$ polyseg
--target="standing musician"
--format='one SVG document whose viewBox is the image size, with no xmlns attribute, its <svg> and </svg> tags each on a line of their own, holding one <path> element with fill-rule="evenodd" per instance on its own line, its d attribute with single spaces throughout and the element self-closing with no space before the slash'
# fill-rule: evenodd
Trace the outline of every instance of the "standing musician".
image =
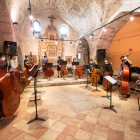
<svg viewBox="0 0 140 140">
<path fill-rule="evenodd" d="M 13 55 L 11 57 L 10 55 L 10 60 L 9 64 L 10 68 L 14 69 L 13 68 L 15 69 L 16 67 L 15 63 L 16 57 L 17 56 Z"/>
<path fill-rule="evenodd" d="M 76 65 L 73 65 L 73 76 L 77 75 L 76 74 Z M 74 59 L 73 57 L 73 62 L 77 62 L 75 57 Z"/>
<path fill-rule="evenodd" d="M 88 64 L 89 66 L 88 73 L 89 71 L 89 76 L 91 76 L 92 72 L 91 74 L 91 70 L 95 67 L 93 66 L 94 64 L 92 59 L 90 59 L 90 63 Z M 93 83 L 90 83 L 90 85 L 93 85 Z"/>
<path fill-rule="evenodd" d="M 123 70 L 123 65 L 124 65 L 128 66 L 129 70 L 129 82 L 131 82 L 131 73 L 130 68 L 132 64 L 132 63 L 127 57 L 123 56 L 120 57 L 120 58 L 122 62 L 121 66 L 121 70 L 120 73 L 118 77 L 121 77 Z M 130 93 L 130 85 L 129 83 L 128 92 L 126 98 L 129 98 L 131 96 Z"/>
<path fill-rule="evenodd" d="M 59 79 L 59 76 L 61 68 L 60 63 L 63 61 L 59 55 L 57 62 L 57 66 L 58 76 Z M 61 75 L 61 77 L 62 77 L 62 76 Z"/>
<path fill-rule="evenodd" d="M 42 64 L 43 74 L 45 71 L 45 64 L 46 64 L 48 60 L 47 55 L 45 55 L 43 61 L 42 59 Z M 45 74 L 43 78 L 47 78 L 45 76 Z"/>
<path fill-rule="evenodd" d="M 28 56 L 25 55 L 24 66 L 27 70 L 28 73 L 28 68 L 30 65 L 28 62 Z"/>
</svg>

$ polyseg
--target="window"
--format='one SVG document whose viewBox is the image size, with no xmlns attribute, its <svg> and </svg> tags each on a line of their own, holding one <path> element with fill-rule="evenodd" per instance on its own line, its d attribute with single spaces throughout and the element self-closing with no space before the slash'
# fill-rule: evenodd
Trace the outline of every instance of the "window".
<svg viewBox="0 0 140 140">
<path fill-rule="evenodd" d="M 36 33 L 40 34 L 41 33 L 40 22 L 36 20 L 33 22 L 33 32 Z"/>
<path fill-rule="evenodd" d="M 81 52 L 78 52 L 78 59 L 81 59 Z"/>
<path fill-rule="evenodd" d="M 60 33 L 61 31 L 61 37 L 67 37 L 68 35 L 68 29 L 66 25 L 62 25 L 61 28 Z"/>
<path fill-rule="evenodd" d="M 44 49 L 42 49 L 42 56 L 45 56 L 46 54 L 46 50 Z"/>
</svg>

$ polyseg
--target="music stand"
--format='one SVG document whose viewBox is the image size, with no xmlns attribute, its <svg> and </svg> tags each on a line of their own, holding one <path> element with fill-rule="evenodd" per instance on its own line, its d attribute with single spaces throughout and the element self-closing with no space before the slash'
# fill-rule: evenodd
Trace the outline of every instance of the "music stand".
<svg viewBox="0 0 140 140">
<path fill-rule="evenodd" d="M 45 65 L 45 69 L 47 67 L 48 69 L 48 67 L 52 68 L 53 67 L 53 63 L 46 63 Z M 48 81 L 50 81 L 50 74 L 49 72 L 49 77 Z"/>
<path fill-rule="evenodd" d="M 60 63 L 61 67 L 63 65 L 67 65 L 67 61 L 61 61 Z M 62 72 L 63 76 L 62 75 L 63 79 L 60 80 L 66 80 L 64 76 L 64 71 Z"/>
<path fill-rule="evenodd" d="M 102 107 L 105 109 L 109 109 L 115 112 L 116 113 L 118 112 L 113 108 L 114 106 L 112 104 L 112 88 L 110 91 L 110 107 Z M 104 78 L 113 85 L 114 85 L 117 81 L 110 76 L 105 76 Z"/>
<path fill-rule="evenodd" d="M 88 69 L 90 69 L 90 66 L 88 65 L 84 65 L 84 68 L 87 69 L 87 84 L 86 89 L 88 86 L 88 73 L 89 75 Z"/>
<path fill-rule="evenodd" d="M 108 72 L 113 72 L 112 67 L 112 66 L 108 64 L 104 64 L 106 65 L 103 65 L 102 69 L 103 67 L 103 73 Z M 108 79 L 107 81 L 107 95 L 106 96 L 102 96 L 100 97 L 105 97 L 109 99 L 111 99 L 109 97 L 111 96 L 108 96 Z M 104 76 L 104 78 L 105 78 L 105 77 Z"/>
<path fill-rule="evenodd" d="M 38 64 L 36 64 L 28 71 L 37 70 L 38 68 Z M 34 85 L 35 89 L 37 85 L 37 81 L 35 82 L 34 80 Z M 36 101 L 34 100 L 30 100 L 29 102 Z M 34 93 L 31 94 L 35 94 L 35 90 L 34 89 Z M 36 91 L 38 92 L 36 93 L 42 93 L 40 92 Z M 29 79 L 32 79 L 30 76 Z M 39 100 L 41 99 L 37 99 L 37 101 Z"/>
<path fill-rule="evenodd" d="M 36 72 L 33 77 L 28 78 L 30 79 L 34 78 L 34 84 L 35 82 L 34 86 L 35 84 L 34 88 L 35 92 L 35 97 L 36 111 L 36 115 L 34 119 L 30 120 L 27 124 L 28 124 L 36 120 L 47 121 L 45 119 L 41 118 L 38 117 L 37 110 L 37 89 L 36 85 L 37 79 L 37 75 L 40 69 L 38 68 Z"/>
<path fill-rule="evenodd" d="M 93 66 L 94 69 L 101 69 L 101 67 L 97 64 L 94 63 Z M 96 89 L 92 91 L 99 91 L 101 90 L 97 89 L 97 74 L 96 77 Z"/>
<path fill-rule="evenodd" d="M 79 62 L 72 62 L 72 66 L 75 66 L 79 65 Z M 75 68 L 75 79 L 73 80 L 78 80 L 76 77 L 76 67 Z"/>
</svg>

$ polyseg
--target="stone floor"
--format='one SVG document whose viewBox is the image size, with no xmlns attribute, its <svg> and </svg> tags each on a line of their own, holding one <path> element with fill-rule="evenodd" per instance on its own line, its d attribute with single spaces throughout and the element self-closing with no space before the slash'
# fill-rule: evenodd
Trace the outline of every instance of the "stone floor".
<svg viewBox="0 0 140 140">
<path fill-rule="evenodd" d="M 46 87 L 38 88 L 38 91 L 42 91 L 38 94 L 38 98 L 42 98 L 38 103 L 38 113 L 39 117 L 46 119 L 46 121 L 35 121 L 31 124 L 27 124 L 28 121 L 35 117 L 35 107 L 34 102 L 29 102 L 30 99 L 34 99 L 32 94 L 33 90 L 32 88 L 25 89 L 24 93 L 21 96 L 21 103 L 18 109 L 15 114 L 14 118 L 12 117 L 8 118 L 4 118 L 0 127 L 0 140 L 140 140 L 140 113 L 138 110 L 137 98 L 133 93 L 131 98 L 126 100 L 125 98 L 119 97 L 117 92 L 113 91 L 113 101 L 114 109 L 118 112 L 116 113 L 110 110 L 103 109 L 104 106 L 109 106 L 110 101 L 106 98 L 101 97 L 102 95 L 106 95 L 106 92 L 99 86 L 100 92 L 93 92 L 94 87 L 85 88 L 85 85 L 71 85 L 50 87 Z M 93 100 L 91 108 L 85 107 L 84 98 Z M 85 110 L 81 112 L 76 112 L 72 105 L 75 105 L 76 108 L 82 108 Z M 76 106 L 77 100 L 80 104 L 80 101 L 84 103 L 79 105 L 81 106 Z M 79 97 L 80 93 L 85 98 Z M 72 99 L 72 94 L 76 96 Z"/>
</svg>

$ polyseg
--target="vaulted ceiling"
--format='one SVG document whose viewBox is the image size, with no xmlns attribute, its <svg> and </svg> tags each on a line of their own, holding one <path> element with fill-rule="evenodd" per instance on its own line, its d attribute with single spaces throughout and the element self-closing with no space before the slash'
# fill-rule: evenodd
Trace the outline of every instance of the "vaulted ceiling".
<svg viewBox="0 0 140 140">
<path fill-rule="evenodd" d="M 109 21 L 116 13 L 116 12 L 123 11 L 123 8 L 129 11 L 137 7 L 140 2 L 139 0 L 31 0 L 32 13 L 36 12 L 43 9 L 52 10 L 54 11 L 60 16 L 71 23 L 76 32 L 79 37 L 99 27 Z M 29 14 L 29 12 L 27 9 L 29 6 L 29 1 L 27 0 L 6 0 L 12 21 L 15 21 L 19 23 L 20 28 Z"/>
</svg>

